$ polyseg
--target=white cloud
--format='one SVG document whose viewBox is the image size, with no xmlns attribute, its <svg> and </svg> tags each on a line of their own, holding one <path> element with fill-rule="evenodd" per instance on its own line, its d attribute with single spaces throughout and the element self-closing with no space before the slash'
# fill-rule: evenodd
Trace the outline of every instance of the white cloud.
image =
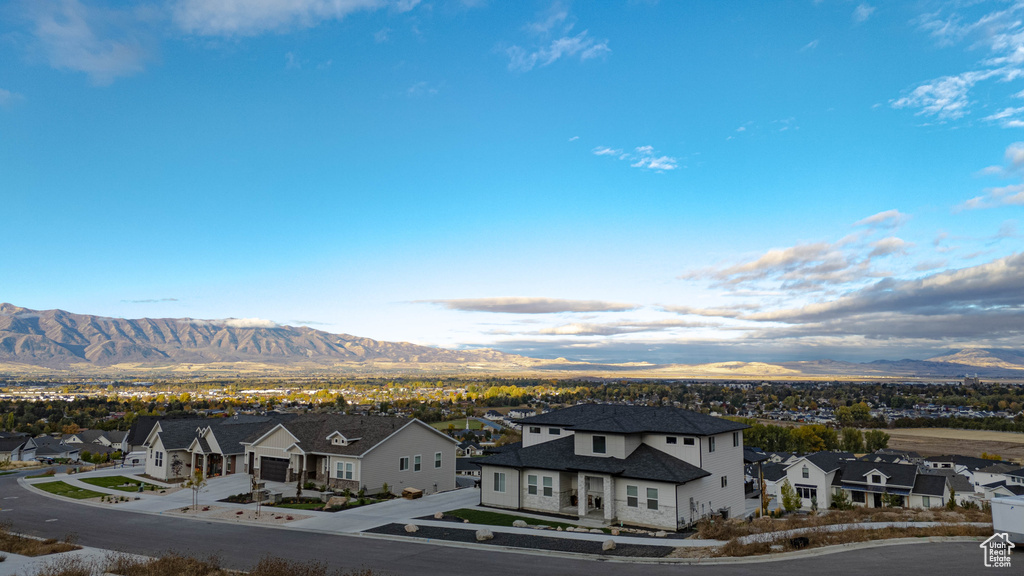
<svg viewBox="0 0 1024 576">
<path fill-rule="evenodd" d="M 34 42 L 32 49 L 42 54 L 53 68 L 86 73 L 94 84 L 105 85 L 120 77 L 133 75 L 144 70 L 145 64 L 151 57 L 153 40 L 147 27 L 155 17 L 153 11 L 145 8 L 117 10 L 87 5 L 77 0 L 62 0 L 55 2 L 42 2 L 29 4 L 28 14 L 34 25 Z"/>
<path fill-rule="evenodd" d="M 854 223 L 855 227 L 863 226 L 876 227 L 896 227 L 904 223 L 908 217 L 895 209 L 884 211 L 865 218 Z"/>
<path fill-rule="evenodd" d="M 274 328 L 278 326 L 276 322 L 269 320 L 257 318 L 230 318 L 213 322 L 232 328 Z"/>
<path fill-rule="evenodd" d="M 16 101 L 23 99 L 23 95 L 4 89 L 0 89 L 0 107 L 7 106 L 12 104 Z"/>
<path fill-rule="evenodd" d="M 862 3 L 855 8 L 853 14 L 853 20 L 857 23 L 862 23 L 869 19 L 876 9 L 875 7 Z"/>
<path fill-rule="evenodd" d="M 816 48 L 819 44 L 819 39 L 816 39 L 809 42 L 802 47 L 798 50 L 801 52 L 812 50 Z"/>
<path fill-rule="evenodd" d="M 604 156 L 615 156 L 619 160 L 629 161 L 631 167 L 663 171 L 674 170 L 679 167 L 677 158 L 658 154 L 652 145 L 637 146 L 632 152 L 624 152 L 620 149 L 615 149 L 605 146 L 599 146 L 592 150 L 593 155 Z"/>
<path fill-rule="evenodd" d="M 440 304 L 451 310 L 504 313 L 523 314 L 542 314 L 572 312 L 598 312 L 621 311 L 636 309 L 636 305 L 603 301 L 585 300 L 575 300 L 529 297 L 498 297 L 492 298 L 429 300 L 416 301 L 418 303 Z"/>
<path fill-rule="evenodd" d="M 579 136 L 573 136 L 568 139 L 569 142 L 571 142 L 575 141 L 579 139 Z"/>
<path fill-rule="evenodd" d="M 406 94 L 411 97 L 436 95 L 438 92 L 438 88 L 429 84 L 427 81 L 421 81 L 415 83 L 406 90 Z"/>
<path fill-rule="evenodd" d="M 933 116 L 941 120 L 952 120 L 960 118 L 969 113 L 968 108 L 970 104 L 968 95 L 972 87 L 978 82 L 992 77 L 996 72 L 990 71 L 973 71 L 957 75 L 942 77 L 920 85 L 910 92 L 907 96 L 891 101 L 891 106 L 896 109 L 907 108 L 920 108 L 916 115 L 924 115 Z"/>
<path fill-rule="evenodd" d="M 992 208 L 1011 205 L 1024 205 L 1024 183 L 1017 183 L 999 187 L 986 188 L 983 195 L 974 197 L 962 203 L 954 208 L 954 212 Z M 1009 145 L 1004 152 L 1005 166 L 1001 167 L 990 166 L 982 171 L 986 174 L 996 174 L 1010 176 L 1024 177 L 1024 142 L 1016 142 Z"/>
<path fill-rule="evenodd" d="M 509 58 L 509 70 L 525 72 L 537 67 L 547 66 L 564 57 L 578 56 L 581 61 L 596 58 L 610 53 L 607 40 L 599 41 L 589 37 L 587 29 L 574 36 L 564 36 L 553 40 L 547 45 L 528 50 L 516 45 L 509 47 L 506 51 Z"/>
<path fill-rule="evenodd" d="M 181 29 L 190 34 L 209 36 L 245 36 L 299 27 L 306 28 L 315 26 L 325 20 L 339 20 L 350 14 L 358 11 L 379 9 L 386 6 L 400 12 L 413 8 L 416 3 L 405 0 L 390 2 L 377 0 L 178 0 L 173 11 L 174 20 Z"/>
</svg>

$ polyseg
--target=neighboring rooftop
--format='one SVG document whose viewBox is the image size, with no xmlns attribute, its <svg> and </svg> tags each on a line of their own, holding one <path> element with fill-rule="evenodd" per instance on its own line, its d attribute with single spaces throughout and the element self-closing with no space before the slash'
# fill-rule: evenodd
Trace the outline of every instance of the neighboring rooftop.
<svg viewBox="0 0 1024 576">
<path fill-rule="evenodd" d="M 746 429 L 748 425 L 679 408 L 623 405 L 619 404 L 583 404 L 521 419 L 518 423 L 557 426 L 580 431 L 602 432 L 623 434 L 644 433 L 657 433 L 704 436 Z"/>
</svg>

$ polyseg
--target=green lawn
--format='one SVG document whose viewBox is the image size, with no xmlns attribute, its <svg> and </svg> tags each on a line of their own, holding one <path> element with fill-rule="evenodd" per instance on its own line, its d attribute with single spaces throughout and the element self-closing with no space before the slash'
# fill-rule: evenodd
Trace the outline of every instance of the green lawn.
<svg viewBox="0 0 1024 576">
<path fill-rule="evenodd" d="M 64 496 L 76 499 L 83 499 L 104 496 L 104 494 L 90 490 L 76 487 L 68 484 L 62 481 L 53 481 L 55 482 L 37 483 L 32 486 L 56 495 Z"/>
<path fill-rule="evenodd" d="M 466 520 L 474 524 L 501 526 L 511 527 L 516 520 L 522 520 L 531 525 L 547 525 L 553 528 L 561 527 L 564 529 L 570 527 L 576 527 L 576 524 L 555 521 L 553 520 L 543 520 L 494 512 L 471 509 L 456 509 L 445 513 Z"/>
<path fill-rule="evenodd" d="M 449 425 L 453 425 L 454 429 L 461 430 L 466 429 L 466 420 L 464 417 L 463 419 L 453 420 L 431 424 L 431 426 L 439 430 L 448 430 Z M 479 421 L 474 419 L 469 419 L 469 429 L 475 430 L 479 430 L 483 428 L 483 424 Z"/>
<path fill-rule="evenodd" d="M 43 474 L 29 475 L 24 478 L 28 479 L 43 478 L 53 477 L 54 473 L 41 473 Z"/>
<path fill-rule="evenodd" d="M 140 484 L 148 491 L 153 485 L 122 476 L 110 476 L 108 477 L 86 478 L 81 479 L 81 481 L 95 486 L 129 492 L 138 492 Z"/>
</svg>

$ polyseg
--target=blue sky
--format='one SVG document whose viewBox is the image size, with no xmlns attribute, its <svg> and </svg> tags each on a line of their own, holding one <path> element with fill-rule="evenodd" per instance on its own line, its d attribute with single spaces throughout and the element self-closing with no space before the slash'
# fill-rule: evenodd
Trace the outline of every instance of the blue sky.
<svg viewBox="0 0 1024 576">
<path fill-rule="evenodd" d="M 491 347 L 538 356 L 604 361 L 698 362 L 749 360 L 925 358 L 967 346 L 1020 347 L 1024 336 L 1024 252 L 1019 221 L 1024 200 L 1024 2 L 516 2 L 437 0 L 187 0 L 155 2 L 14 1 L 0 8 L 0 181 L 5 249 L 0 264 L 0 300 L 27 307 L 126 317 L 244 318 L 256 325 L 289 324 L 374 338 L 451 347 Z"/>
</svg>

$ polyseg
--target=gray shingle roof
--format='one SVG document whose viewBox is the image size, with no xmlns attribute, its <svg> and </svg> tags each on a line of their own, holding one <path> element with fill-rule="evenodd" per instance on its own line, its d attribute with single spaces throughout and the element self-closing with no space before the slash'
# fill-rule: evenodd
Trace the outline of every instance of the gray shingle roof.
<svg viewBox="0 0 1024 576">
<path fill-rule="evenodd" d="M 1017 468 L 1019 469 L 1012 470 L 1005 472 L 1003 473 L 1008 476 L 1019 477 L 1024 477 L 1024 468 Z"/>
<path fill-rule="evenodd" d="M 406 418 L 379 416 L 365 416 L 334 414 L 308 414 L 297 417 L 293 420 L 284 424 L 285 429 L 299 440 L 298 445 L 303 451 L 325 454 L 354 455 L 363 454 L 412 421 Z M 327 438 L 336 431 L 351 442 L 347 445 L 334 445 Z"/>
<path fill-rule="evenodd" d="M 753 463 L 768 461 L 768 455 L 762 450 L 760 448 L 744 446 L 744 463 Z"/>
<path fill-rule="evenodd" d="M 974 491 L 974 487 L 969 479 L 951 469 L 933 469 L 925 468 L 921 473 L 926 475 L 941 476 L 945 477 L 951 489 L 958 493 L 969 493 Z"/>
<path fill-rule="evenodd" d="M 11 452 L 21 447 L 27 442 L 28 438 L 0 438 L 0 452 Z"/>
<path fill-rule="evenodd" d="M 897 464 L 881 462 L 870 462 L 857 460 L 847 462 L 843 474 L 843 482 L 850 484 L 866 484 L 868 480 L 867 475 L 876 470 L 888 477 L 884 484 L 887 486 L 913 488 L 917 474 L 917 466 L 910 464 Z"/>
<path fill-rule="evenodd" d="M 767 462 L 763 464 L 763 472 L 765 481 L 770 481 L 774 482 L 786 477 L 786 466 L 780 463 L 772 462 Z"/>
<path fill-rule="evenodd" d="M 748 425 L 687 410 L 670 407 L 657 407 L 610 404 L 583 404 L 518 420 L 522 424 L 533 424 L 558 426 L 580 431 L 589 431 L 625 434 L 645 432 L 703 436 L 747 429 Z"/>
<path fill-rule="evenodd" d="M 943 497 L 946 484 L 946 478 L 942 476 L 918 474 L 912 490 L 914 494 Z"/>
<path fill-rule="evenodd" d="M 624 478 L 659 481 L 681 484 L 710 475 L 707 471 L 646 445 L 641 445 L 624 459 L 575 455 L 574 437 L 568 436 L 563 438 L 478 459 L 476 464 L 516 468 L 535 468 L 551 470 L 597 472 Z"/>
<path fill-rule="evenodd" d="M 823 451 L 802 456 L 826 473 L 837 470 L 843 467 L 844 463 L 854 457 L 851 453 L 843 452 L 835 452 Z"/>
</svg>

